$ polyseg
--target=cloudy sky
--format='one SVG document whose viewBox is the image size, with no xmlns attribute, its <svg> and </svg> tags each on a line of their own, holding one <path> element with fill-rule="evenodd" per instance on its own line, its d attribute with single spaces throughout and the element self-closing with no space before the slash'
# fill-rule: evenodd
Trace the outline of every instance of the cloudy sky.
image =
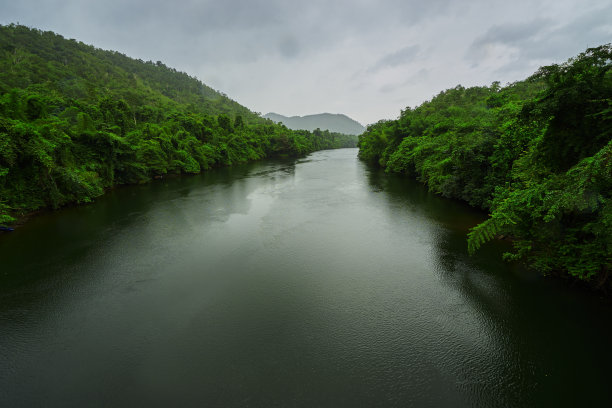
<svg viewBox="0 0 612 408">
<path fill-rule="evenodd" d="M 589 47 L 612 42 L 612 3 L 608 0 L 502 0 L 215 0 L 0 0 L 0 24 L 19 23 L 44 30 L 50 30 L 100 48 L 116 50 L 135 58 L 162 62 L 197 78 L 255 111 L 265 113 L 271 111 L 290 116 L 325 112 L 344 113 L 365 124 L 397 117 L 403 108 L 417 105 L 443 90 L 458 85 L 488 85 L 496 79 L 503 84 L 524 78 L 543 65 L 564 61 Z"/>
</svg>

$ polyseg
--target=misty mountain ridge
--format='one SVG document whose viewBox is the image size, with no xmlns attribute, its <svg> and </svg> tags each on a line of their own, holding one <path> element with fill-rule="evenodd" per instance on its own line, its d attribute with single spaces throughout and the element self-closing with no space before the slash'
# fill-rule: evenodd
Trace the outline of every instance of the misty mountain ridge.
<svg viewBox="0 0 612 408">
<path fill-rule="evenodd" d="M 328 130 L 334 132 L 352 135 L 360 135 L 367 129 L 358 122 L 343 114 L 337 114 L 325 113 L 302 116 L 297 116 L 287 117 L 276 113 L 271 112 L 262 116 L 275 122 L 280 122 L 289 128 L 295 130 L 307 130 L 312 131 L 318 128 L 322 130 Z"/>
</svg>

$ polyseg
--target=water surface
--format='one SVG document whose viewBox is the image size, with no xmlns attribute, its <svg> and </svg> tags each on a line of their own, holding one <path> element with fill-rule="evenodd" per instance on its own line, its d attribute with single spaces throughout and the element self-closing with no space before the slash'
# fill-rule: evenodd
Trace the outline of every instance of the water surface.
<svg viewBox="0 0 612 408">
<path fill-rule="evenodd" d="M 484 218 L 482 214 L 461 203 L 433 196 L 418 184 L 370 169 L 356 159 L 357 149 L 318 152 L 300 160 L 272 161 L 211 171 L 203 175 L 165 179 L 147 185 L 118 188 L 93 204 L 41 215 L 13 233 L 0 235 L 0 406 L 52 406 L 380 407 L 603 406 L 610 402 L 609 381 L 612 307 L 601 299 L 535 276 L 498 260 L 505 243 L 488 245 L 473 258 L 466 255 L 465 231 Z"/>
</svg>

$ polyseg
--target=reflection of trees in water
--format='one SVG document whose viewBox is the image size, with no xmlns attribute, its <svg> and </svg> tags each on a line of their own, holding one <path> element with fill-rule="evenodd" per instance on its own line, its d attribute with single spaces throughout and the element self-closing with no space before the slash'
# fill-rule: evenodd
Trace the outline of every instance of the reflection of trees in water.
<svg viewBox="0 0 612 408">
<path fill-rule="evenodd" d="M 146 228 L 169 229 L 167 239 L 192 227 L 195 220 L 199 223 L 224 222 L 233 214 L 246 214 L 250 207 L 249 195 L 263 184 L 279 182 L 293 176 L 295 171 L 295 159 L 277 160 L 213 169 L 197 175 L 179 176 L 168 176 L 143 185 L 121 186 L 101 197 L 93 203 L 41 214 L 34 217 L 16 233 L 3 239 L 0 249 L 0 256 L 3 266 L 0 281 L 4 296 L 8 296 L 11 290 L 52 279 L 56 275 L 67 274 L 71 266 L 81 262 L 105 244 L 135 228 Z"/>
<path fill-rule="evenodd" d="M 484 247 L 473 257 L 467 255 L 466 233 L 468 228 L 483 220 L 485 215 L 458 202 L 434 196 L 418 183 L 398 176 L 385 174 L 382 170 L 367 168 L 366 172 L 370 186 L 375 191 L 384 192 L 391 216 L 397 216 L 397 202 L 401 203 L 439 225 L 432 242 L 437 274 L 443 283 L 454 290 L 462 301 L 454 310 L 458 313 L 467 306 L 470 315 L 475 314 L 489 338 L 490 358 L 500 359 L 492 364 L 499 371 L 486 373 L 490 378 L 482 378 L 480 384 L 464 385 L 483 395 L 489 395 L 501 406 L 585 406 L 592 402 L 596 406 L 606 399 L 608 375 L 606 369 L 612 365 L 612 354 L 608 352 L 612 331 L 608 323 L 612 318 L 610 307 L 594 298 L 541 278 L 515 264 L 509 265 L 501 260 L 501 254 L 511 248 L 508 242 L 493 242 Z M 463 370 L 482 371 L 483 367 L 471 367 L 468 363 Z"/>
<path fill-rule="evenodd" d="M 511 286 L 517 282 L 512 277 L 511 267 L 501 260 L 501 248 L 487 248 L 471 258 L 467 252 L 466 236 L 467 228 L 486 216 L 485 215 L 456 201 L 435 196 L 419 183 L 397 176 L 385 174 L 381 169 L 367 169 L 369 185 L 376 191 L 384 192 L 387 204 L 393 207 L 390 216 L 398 217 L 397 204 L 403 204 L 412 211 L 416 211 L 419 217 L 424 217 L 433 223 L 431 242 L 437 274 L 448 284 L 463 294 L 466 299 L 472 301 L 478 309 L 490 315 L 492 321 L 506 320 L 513 308 L 506 304 L 513 297 L 506 295 L 515 288 Z"/>
<path fill-rule="evenodd" d="M 458 200 L 444 198 L 429 192 L 425 186 L 414 180 L 394 174 L 387 174 L 380 168 L 365 167 L 365 171 L 370 185 L 374 191 L 385 191 L 394 202 L 402 201 L 416 209 L 423 215 L 437 223 L 442 224 L 453 229 L 462 228 L 466 230 L 487 218 L 483 211 L 476 209 Z"/>
<path fill-rule="evenodd" d="M 482 334 L 488 336 L 487 347 L 481 351 L 493 360 L 491 366 L 498 370 L 487 374 L 477 383 L 466 383 L 465 387 L 476 393 L 487 395 L 501 406 L 578 406 L 593 401 L 602 401 L 607 389 L 605 369 L 612 364 L 612 354 L 608 351 L 612 333 L 608 323 L 612 317 L 610 307 L 597 300 L 542 278 L 516 264 L 507 264 L 501 260 L 502 253 L 509 250 L 510 244 L 506 242 L 491 242 L 472 257 L 467 255 L 466 233 L 468 228 L 484 219 L 485 215 L 459 202 L 438 197 L 428 192 L 426 188 L 414 181 L 388 174 L 378 168 L 366 168 L 365 172 L 372 191 L 384 193 L 390 216 L 396 217 L 398 202 L 438 225 L 432 244 L 437 276 L 458 295 L 461 302 L 448 312 L 457 314 L 451 320 L 461 319 L 461 313 L 478 316 L 478 321 L 484 330 Z M 471 366 L 469 360 L 463 371 L 477 373 L 484 367 Z M 468 329 L 448 323 L 460 331 Z"/>
</svg>

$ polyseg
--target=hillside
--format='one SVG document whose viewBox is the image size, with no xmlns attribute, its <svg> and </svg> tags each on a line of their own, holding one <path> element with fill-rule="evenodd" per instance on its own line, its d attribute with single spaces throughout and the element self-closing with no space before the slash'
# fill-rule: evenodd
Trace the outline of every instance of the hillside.
<svg viewBox="0 0 612 408">
<path fill-rule="evenodd" d="M 69 203 L 90 201 L 114 185 L 145 182 L 164 174 L 196 173 L 215 166 L 224 166 L 277 155 L 295 156 L 321 149 L 354 146 L 357 138 L 325 132 L 294 131 L 265 119 L 194 78 L 158 62 L 135 60 L 117 52 L 101 50 L 74 40 L 68 40 L 57 34 L 17 25 L 0 26 L 0 223 L 9 222 L 21 214 L 43 207 L 55 208 Z"/>
<path fill-rule="evenodd" d="M 612 46 L 608 45 L 590 49 L 560 65 L 545 66 L 528 79 L 501 87 L 497 82 L 488 87 L 455 88 L 444 91 L 418 107 L 405 109 L 397 120 L 380 122 L 372 126 L 359 138 L 360 157 L 393 172 L 415 178 L 427 185 L 430 190 L 446 197 L 460 199 L 488 211 L 490 218 L 471 230 L 467 245 L 472 253 L 486 242 L 501 236 L 510 238 L 515 248 L 505 258 L 523 261 L 541 273 L 586 282 L 593 287 L 612 292 L 612 133 Z"/>
<path fill-rule="evenodd" d="M 274 113 L 268 113 L 262 116 L 275 122 L 280 122 L 289 128 L 297 130 L 302 129 L 312 131 L 316 129 L 327 130 L 338 133 L 354 135 L 360 135 L 365 131 L 365 127 L 358 122 L 342 114 L 334 114 L 326 113 L 302 116 L 296 116 L 288 117 Z"/>
</svg>

